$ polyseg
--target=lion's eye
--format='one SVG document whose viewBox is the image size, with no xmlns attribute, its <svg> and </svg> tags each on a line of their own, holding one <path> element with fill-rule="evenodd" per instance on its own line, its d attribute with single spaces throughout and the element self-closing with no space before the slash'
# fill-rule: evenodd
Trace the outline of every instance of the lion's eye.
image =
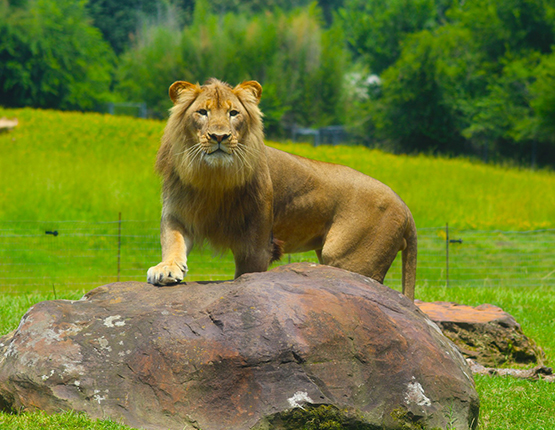
<svg viewBox="0 0 555 430">
<path fill-rule="evenodd" d="M 233 117 L 238 115 L 240 113 L 236 110 L 231 110 L 229 113 L 229 115 Z"/>
<path fill-rule="evenodd" d="M 196 112 L 203 116 L 206 116 L 208 113 L 209 112 L 205 109 L 200 109 Z"/>
</svg>

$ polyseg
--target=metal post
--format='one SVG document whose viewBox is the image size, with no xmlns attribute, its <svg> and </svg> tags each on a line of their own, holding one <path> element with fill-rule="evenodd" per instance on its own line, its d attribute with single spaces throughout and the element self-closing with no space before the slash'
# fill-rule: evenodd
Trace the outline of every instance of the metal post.
<svg viewBox="0 0 555 430">
<path fill-rule="evenodd" d="M 121 220 L 122 222 L 121 212 L 119 212 L 118 231 L 118 247 L 117 268 L 117 280 L 119 283 L 120 279 L 120 272 L 121 252 Z"/>
<path fill-rule="evenodd" d="M 448 223 L 446 223 L 446 286 L 449 287 L 449 241 L 450 243 L 449 236 L 449 232 Z"/>
</svg>

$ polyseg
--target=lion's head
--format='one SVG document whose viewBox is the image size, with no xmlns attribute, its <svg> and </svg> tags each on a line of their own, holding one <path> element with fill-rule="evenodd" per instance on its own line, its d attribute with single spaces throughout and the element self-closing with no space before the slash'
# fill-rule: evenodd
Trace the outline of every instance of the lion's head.
<svg viewBox="0 0 555 430">
<path fill-rule="evenodd" d="M 263 149 L 263 137 L 262 114 L 257 106 L 263 89 L 257 81 L 248 81 L 233 87 L 214 78 L 202 86 L 181 81 L 173 83 L 169 90 L 169 95 L 174 104 L 164 134 L 157 161 L 157 169 L 166 178 L 174 173 L 178 174 L 182 181 L 199 188 L 231 188 L 245 183 L 252 176 L 260 161 L 260 154 Z"/>
</svg>

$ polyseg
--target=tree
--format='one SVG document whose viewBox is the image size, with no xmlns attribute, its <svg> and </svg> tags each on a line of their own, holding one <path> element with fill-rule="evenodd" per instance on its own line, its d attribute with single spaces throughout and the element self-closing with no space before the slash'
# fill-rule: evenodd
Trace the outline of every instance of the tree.
<svg viewBox="0 0 555 430">
<path fill-rule="evenodd" d="M 103 39 L 99 31 L 88 23 L 84 1 L 64 0 L 36 0 L 20 7 L 11 6 L 6 0 L 0 0 L 0 104 L 6 106 L 29 106 L 62 109 L 92 109 L 108 97 L 114 58 L 113 52 Z"/>
<path fill-rule="evenodd" d="M 451 10 L 450 17 L 456 24 L 469 30 L 474 40 L 474 51 L 481 55 L 474 72 L 475 76 L 482 76 L 481 80 L 485 85 L 478 91 L 471 92 L 467 98 L 459 103 L 464 109 L 466 128 L 461 132 L 472 146 L 482 147 L 486 160 L 488 154 L 528 162 L 531 153 L 536 154 L 538 145 L 543 148 L 547 134 L 539 130 L 538 111 L 534 108 L 535 98 L 539 96 L 533 92 L 534 84 L 541 74 L 538 69 L 543 57 L 550 52 L 555 39 L 555 20 L 552 6 L 544 0 L 510 0 L 502 2 L 491 2 L 484 0 L 471 1 Z"/>
<path fill-rule="evenodd" d="M 409 34 L 425 29 L 431 29 L 437 25 L 438 15 L 438 8 L 433 0 L 345 0 L 345 6 L 338 11 L 338 16 L 346 34 L 347 39 L 353 51 L 365 60 L 373 73 L 380 74 L 397 60 L 401 52 L 402 43 Z"/>
<path fill-rule="evenodd" d="M 552 145 L 553 101 L 553 73 L 552 47 L 555 40 L 555 12 L 548 2 L 541 0 L 512 0 L 506 1 L 477 0 L 470 2 L 455 3 L 445 11 L 442 25 L 404 36 L 398 56 L 390 66 L 382 71 L 380 90 L 370 106 L 373 122 L 368 129 L 375 127 L 378 139 L 394 150 L 403 152 L 434 151 L 451 154 L 478 153 L 485 158 L 510 158 L 524 162 L 530 159 L 530 154 Z M 370 49 L 370 55 L 375 57 L 375 53 Z"/>
<path fill-rule="evenodd" d="M 254 15 L 238 13 L 219 15 L 212 13 L 207 2 L 198 1 L 192 23 L 181 30 L 164 25 L 149 26 L 142 31 L 135 47 L 123 55 L 118 73 L 118 91 L 128 99 L 138 97 L 146 101 L 159 117 L 163 117 L 170 105 L 167 95 L 167 88 L 175 79 L 201 83 L 212 76 L 233 84 L 250 79 L 257 79 L 264 87 L 261 105 L 265 118 L 265 127 L 271 133 L 279 133 L 283 124 L 310 126 L 322 126 L 339 123 L 343 116 L 342 99 L 342 88 L 343 75 L 348 63 L 348 58 L 341 31 L 337 26 L 327 30 L 323 28 L 321 14 L 316 5 L 290 12 L 278 10 Z"/>
<path fill-rule="evenodd" d="M 460 133 L 463 124 L 458 104 L 458 99 L 468 97 L 467 90 L 478 83 L 468 82 L 466 72 L 472 69 L 472 64 L 475 59 L 470 54 L 471 38 L 469 32 L 459 28 L 446 28 L 436 33 L 425 30 L 409 38 L 404 45 L 399 60 L 382 74 L 381 94 L 375 106 L 374 116 L 379 137 L 383 140 L 387 140 L 392 149 L 402 152 L 434 151 L 453 154 L 461 151 L 464 141 Z"/>
<path fill-rule="evenodd" d="M 476 0 L 469 2 L 461 2 L 449 10 L 448 15 L 451 22 L 460 24 L 471 31 L 482 50 L 490 61 L 494 61 L 510 52 L 514 54 L 521 52 L 536 51 L 542 53 L 548 53 L 555 42 L 555 26 L 552 3 L 547 0 L 507 0 L 503 1 Z"/>
<path fill-rule="evenodd" d="M 534 138 L 541 140 L 545 140 L 555 144 L 555 52 L 547 56 L 543 57 L 539 65 L 533 72 L 537 79 L 531 84 L 530 89 L 533 97 L 530 104 L 536 114 L 537 122 Z"/>
<path fill-rule="evenodd" d="M 95 26 L 100 29 L 104 37 L 118 55 L 128 48 L 137 35 L 143 21 L 148 20 L 154 21 L 159 20 L 170 11 L 181 25 L 188 21 L 187 17 L 192 16 L 195 0 L 177 0 L 172 2 L 161 0 L 89 0 L 87 8 Z"/>
<path fill-rule="evenodd" d="M 240 13 L 259 14 L 268 11 L 273 11 L 278 9 L 289 12 L 295 9 L 305 8 L 314 3 L 318 5 L 322 11 L 325 20 L 328 26 L 332 25 L 334 12 L 343 4 L 343 0 L 250 0 L 208 0 L 210 11 L 218 15 L 222 15 L 228 13 Z"/>
</svg>

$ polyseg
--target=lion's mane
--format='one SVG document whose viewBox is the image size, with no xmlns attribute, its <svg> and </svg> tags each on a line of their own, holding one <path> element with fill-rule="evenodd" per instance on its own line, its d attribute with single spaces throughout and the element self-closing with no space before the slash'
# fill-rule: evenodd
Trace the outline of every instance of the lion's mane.
<svg viewBox="0 0 555 430">
<path fill-rule="evenodd" d="M 240 86 L 234 87 L 214 79 L 207 82 L 210 87 L 197 85 L 184 91 L 176 91 L 171 96 L 175 103 L 170 113 L 156 161 L 156 169 L 163 179 L 164 187 L 163 191 L 164 209 L 176 213 L 182 214 L 188 230 L 195 238 L 195 243 L 202 243 L 203 239 L 208 238 L 214 247 L 223 251 L 248 230 L 248 222 L 253 212 L 262 209 L 251 205 L 255 202 L 264 201 L 260 175 L 267 171 L 262 116 L 256 95 Z M 246 112 L 242 138 L 233 163 L 215 168 L 201 161 L 200 157 L 192 149 L 199 139 L 192 125 L 190 107 L 206 88 L 215 93 L 207 96 L 222 98 L 231 91 L 238 97 Z"/>
</svg>

